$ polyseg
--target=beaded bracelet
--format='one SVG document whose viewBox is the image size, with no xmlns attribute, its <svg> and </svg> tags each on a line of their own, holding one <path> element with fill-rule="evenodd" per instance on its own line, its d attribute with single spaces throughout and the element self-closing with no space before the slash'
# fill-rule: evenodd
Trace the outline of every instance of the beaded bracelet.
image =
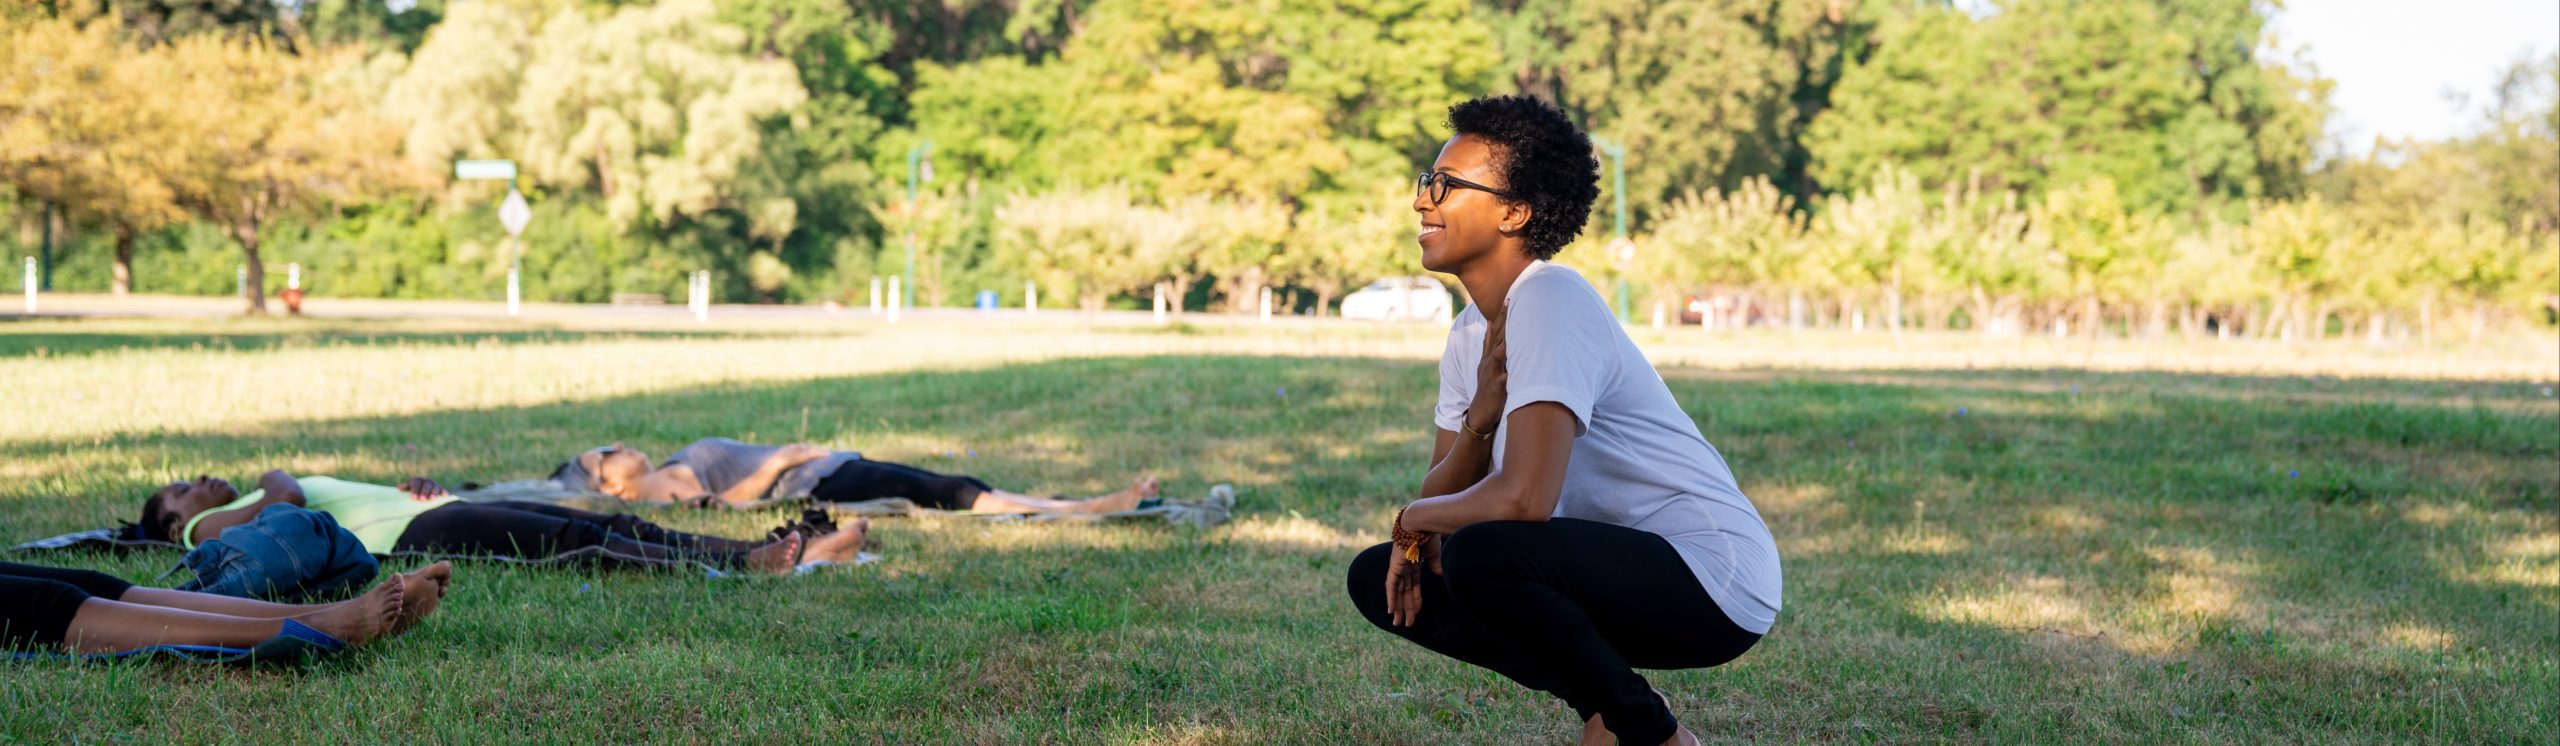
<svg viewBox="0 0 2560 746">
<path fill-rule="evenodd" d="M 1391 530 L 1391 538 L 1407 562 L 1416 562 L 1420 560 L 1420 545 L 1428 538 L 1427 534 L 1407 529 L 1402 525 L 1402 518 L 1406 509 L 1399 509 Z"/>
</svg>

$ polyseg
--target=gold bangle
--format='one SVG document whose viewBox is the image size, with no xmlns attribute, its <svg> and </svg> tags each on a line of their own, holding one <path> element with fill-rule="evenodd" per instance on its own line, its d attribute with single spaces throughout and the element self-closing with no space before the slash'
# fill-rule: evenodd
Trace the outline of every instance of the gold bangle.
<svg viewBox="0 0 2560 746">
<path fill-rule="evenodd" d="M 1489 432 L 1479 433 L 1475 431 L 1466 423 L 1462 416 L 1461 428 L 1464 432 L 1480 441 L 1484 440 L 1488 440 L 1493 436 L 1493 432 Z M 1495 429 L 1499 429 L 1497 424 Z"/>
</svg>

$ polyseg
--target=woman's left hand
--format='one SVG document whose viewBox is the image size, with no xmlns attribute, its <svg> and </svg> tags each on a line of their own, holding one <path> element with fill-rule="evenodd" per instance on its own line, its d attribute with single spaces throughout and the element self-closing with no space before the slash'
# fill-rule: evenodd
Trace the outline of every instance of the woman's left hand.
<svg viewBox="0 0 2560 746">
<path fill-rule="evenodd" d="M 422 501 L 443 497 L 448 494 L 441 486 L 429 478 L 420 476 L 409 478 L 401 483 L 398 489 L 411 495 L 414 499 Z"/>
</svg>

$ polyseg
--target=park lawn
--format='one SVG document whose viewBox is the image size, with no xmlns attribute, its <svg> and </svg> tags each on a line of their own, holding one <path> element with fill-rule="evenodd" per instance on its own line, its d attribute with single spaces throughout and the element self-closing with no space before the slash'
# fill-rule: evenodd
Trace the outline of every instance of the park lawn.
<svg viewBox="0 0 2560 746">
<path fill-rule="evenodd" d="M 1343 598 L 1342 570 L 1417 485 L 1427 451 L 1438 329 L 1393 328 L 1260 335 L 1249 328 L 1100 329 L 1053 324 L 833 325 L 824 329 L 534 328 L 455 322 L 0 322 L 0 537 L 14 541 L 132 519 L 142 495 L 166 479 L 206 472 L 241 480 L 267 468 L 384 481 L 419 472 L 450 484 L 539 476 L 575 450 L 619 439 L 659 456 L 699 436 L 814 442 L 1038 492 L 1093 493 L 1154 473 L 1180 498 L 1235 483 L 1243 512 L 1221 528 L 1033 526 L 922 519 L 880 521 L 886 561 L 794 579 L 724 579 L 464 565 L 441 613 L 409 636 L 301 669 L 232 670 L 159 663 L 0 663 L 0 742 L 850 742 L 1507 743 L 1567 741 L 1579 727 L 1561 705 L 1368 628 Z M 1654 675 L 1687 724 L 1710 741 L 2552 743 L 2560 707 L 2560 409 L 2545 381 L 2450 381 L 2029 370 L 1672 370 L 1664 375 L 1772 525 L 1786 566 L 1786 611 L 1757 649 L 1721 669 Z M 152 583 L 175 555 L 41 557 Z M 734 535 L 758 534 L 780 515 L 664 513 L 666 524 Z"/>
</svg>

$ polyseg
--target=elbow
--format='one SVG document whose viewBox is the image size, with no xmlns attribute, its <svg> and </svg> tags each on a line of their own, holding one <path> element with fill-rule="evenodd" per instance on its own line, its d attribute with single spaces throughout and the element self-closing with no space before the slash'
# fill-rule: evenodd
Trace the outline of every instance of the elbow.
<svg viewBox="0 0 2560 746">
<path fill-rule="evenodd" d="M 1538 490 L 1533 488 L 1512 490 L 1502 507 L 1503 520 L 1531 522 L 1545 522 L 1551 518 L 1556 495 L 1551 493 L 1543 495 L 1537 494 Z"/>
</svg>

